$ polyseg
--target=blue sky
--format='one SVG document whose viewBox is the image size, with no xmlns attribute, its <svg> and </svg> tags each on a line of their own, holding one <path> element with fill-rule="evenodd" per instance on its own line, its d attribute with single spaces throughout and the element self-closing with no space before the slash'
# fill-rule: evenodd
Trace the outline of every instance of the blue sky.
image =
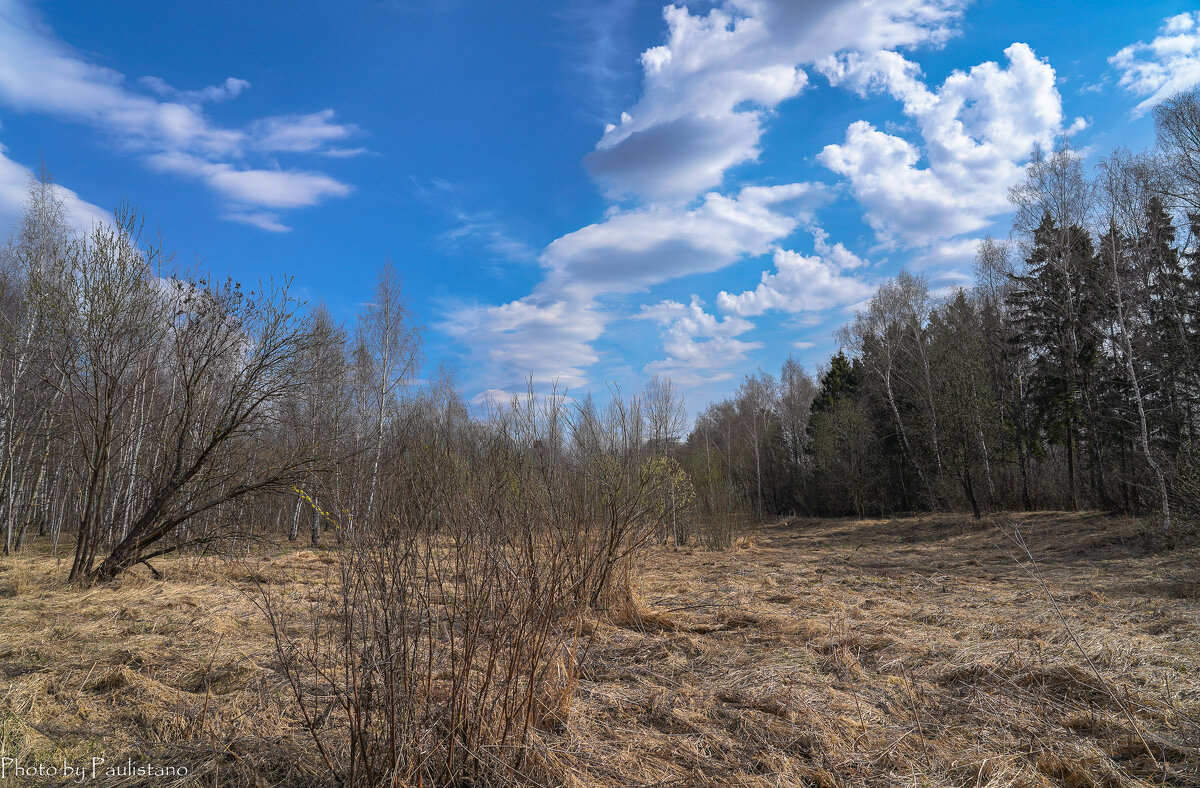
<svg viewBox="0 0 1200 788">
<path fill-rule="evenodd" d="M 371 292 L 377 266 L 389 255 L 402 272 L 412 307 L 425 328 L 429 363 L 449 362 L 468 398 L 480 401 L 520 389 L 525 375 L 578 392 L 614 382 L 629 390 L 656 372 L 681 384 L 693 412 L 759 367 L 774 372 L 791 352 L 812 371 L 835 350 L 830 331 L 902 265 L 923 273 L 939 288 L 968 283 L 976 240 L 1007 233 L 1007 192 L 1036 141 L 1048 145 L 1064 131 L 1094 158 L 1121 144 L 1140 149 L 1153 143 L 1152 102 L 1200 81 L 1200 13 L 1184 2 L 1015 2 L 943 0 L 730 0 L 669 6 L 636 0 L 504 3 L 462 0 L 326 3 L 0 2 L 0 229 L 15 223 L 30 170 L 44 159 L 82 226 L 126 200 L 140 207 L 180 261 L 244 280 L 292 275 L 301 294 L 349 323 Z"/>
</svg>

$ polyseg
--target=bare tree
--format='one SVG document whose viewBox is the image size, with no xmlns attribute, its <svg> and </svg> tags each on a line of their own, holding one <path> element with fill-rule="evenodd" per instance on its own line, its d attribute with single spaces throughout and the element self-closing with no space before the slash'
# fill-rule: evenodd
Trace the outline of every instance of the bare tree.
<svg viewBox="0 0 1200 788">
<path fill-rule="evenodd" d="M 17 523 L 20 510 L 31 510 L 45 479 L 51 438 L 57 426 L 54 391 L 41 380 L 48 318 L 45 292 L 48 284 L 60 275 L 72 237 L 61 196 L 45 170 L 31 182 L 25 208 L 14 239 L 0 254 L 0 364 L 0 438 L 2 442 L 0 506 L 5 529 L 4 550 L 7 555 L 18 546 L 27 522 Z"/>
<path fill-rule="evenodd" d="M 736 395 L 737 410 L 746 432 L 754 462 L 756 515 L 760 520 L 765 514 L 763 482 L 764 470 L 764 443 L 770 422 L 775 417 L 775 380 L 769 375 L 761 371 L 756 375 L 746 376 Z"/>
<path fill-rule="evenodd" d="M 368 367 L 374 407 L 372 455 L 364 517 L 370 517 L 374 507 L 384 443 L 385 425 L 390 411 L 394 410 L 399 390 L 410 383 L 421 362 L 421 331 L 414 322 L 402 290 L 399 273 L 389 258 L 379 272 L 374 299 L 366 308 L 360 320 L 358 342 L 363 351 L 360 355 Z"/>
<path fill-rule="evenodd" d="M 1153 112 L 1158 143 L 1168 162 L 1162 173 L 1171 177 L 1158 181 L 1157 188 L 1192 213 L 1200 211 L 1200 88 L 1192 88 L 1165 100 L 1155 106 Z"/>
<path fill-rule="evenodd" d="M 925 410 L 930 444 L 934 458 L 936 474 L 941 474 L 943 465 L 938 420 L 938 410 L 934 401 L 934 389 L 926 329 L 933 306 L 926 278 L 901 269 L 893 281 L 910 341 L 903 345 L 913 357 L 917 367 L 914 383 Z"/>
<path fill-rule="evenodd" d="M 1129 252 L 1136 256 L 1141 251 L 1144 223 L 1152 210 L 1151 199 L 1163 190 L 1156 187 L 1156 169 L 1151 161 L 1130 155 L 1127 151 L 1117 151 L 1099 164 L 1101 190 L 1105 200 L 1109 223 L 1108 231 L 1102 238 L 1102 259 L 1107 258 L 1110 267 L 1108 283 L 1118 330 L 1118 344 L 1138 417 L 1139 443 L 1146 463 L 1153 475 L 1158 489 L 1163 531 L 1169 531 L 1171 527 L 1170 499 L 1165 475 L 1152 450 L 1144 397 L 1135 359 L 1130 312 L 1137 307 L 1130 301 L 1136 300 L 1136 279 L 1130 276 L 1130 265 L 1124 262 Z"/>
<path fill-rule="evenodd" d="M 70 244 L 65 274 L 46 288 L 48 379 L 62 399 L 70 449 L 67 477 L 78 491 L 76 546 L 70 579 L 110 579 L 133 565 L 186 546 L 209 542 L 238 527 L 244 497 L 289 489 L 312 463 L 310 447 L 264 453 L 283 405 L 307 379 L 305 360 L 312 339 L 298 302 L 288 295 L 286 284 L 246 291 L 237 283 L 159 276 L 159 249 L 142 241 L 140 218 L 130 209 L 119 210 L 112 225 L 97 226 L 88 237 Z"/>
<path fill-rule="evenodd" d="M 686 411 L 682 396 L 670 379 L 655 375 L 646 383 L 642 396 L 642 411 L 647 423 L 649 438 L 656 452 L 664 453 L 668 445 L 678 440 L 686 425 Z"/>
<path fill-rule="evenodd" d="M 289 403 L 289 419 L 293 436 L 293 446 L 309 448 L 314 452 L 314 462 L 297 494 L 288 533 L 289 540 L 298 539 L 301 512 L 308 512 L 310 541 L 313 546 L 318 545 L 324 520 L 340 521 L 335 511 L 346 510 L 348 503 L 340 494 L 346 461 L 352 457 L 345 444 L 345 434 L 350 421 L 350 366 L 347 356 L 347 336 L 344 327 L 335 322 L 324 305 L 317 305 L 310 315 L 310 340 L 305 347 L 303 379 L 295 401 Z M 333 514 L 322 507 L 333 509 Z"/>
<path fill-rule="evenodd" d="M 870 300 L 865 311 L 859 313 L 852 323 L 837 330 L 836 337 L 842 346 L 852 349 L 879 381 L 898 434 L 905 457 L 913 466 L 924 489 L 933 501 L 935 496 L 934 489 L 921 459 L 914 450 L 907 425 L 900 411 L 897 383 L 900 372 L 906 330 L 909 324 L 909 308 L 903 289 L 894 282 L 880 287 Z"/>
</svg>

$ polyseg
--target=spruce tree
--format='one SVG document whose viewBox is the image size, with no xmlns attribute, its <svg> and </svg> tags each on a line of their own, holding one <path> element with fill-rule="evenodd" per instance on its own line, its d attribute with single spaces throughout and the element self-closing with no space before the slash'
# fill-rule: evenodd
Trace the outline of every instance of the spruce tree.
<svg viewBox="0 0 1200 788">
<path fill-rule="evenodd" d="M 1099 306 L 1097 264 L 1089 232 L 1079 226 L 1059 227 L 1047 211 L 1034 232 L 1024 274 L 1015 275 L 1009 305 L 1015 330 L 1014 339 L 1029 354 L 1032 364 L 1031 395 L 1043 416 L 1048 440 L 1063 447 L 1066 457 L 1070 507 L 1079 508 L 1078 488 L 1080 445 L 1088 430 L 1088 415 L 1094 411 L 1091 395 L 1099 344 L 1094 327 Z"/>
</svg>

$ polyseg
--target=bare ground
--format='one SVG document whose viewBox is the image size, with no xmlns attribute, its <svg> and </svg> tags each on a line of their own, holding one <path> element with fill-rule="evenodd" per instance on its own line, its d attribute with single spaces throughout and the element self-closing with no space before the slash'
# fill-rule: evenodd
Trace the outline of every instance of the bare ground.
<svg viewBox="0 0 1200 788">
<path fill-rule="evenodd" d="M 543 734 L 541 757 L 567 784 L 623 786 L 714 785 L 763 786 L 1200 786 L 1200 548 L 1192 537 L 1169 549 L 1149 548 L 1136 521 L 1095 514 L 1036 513 L 976 523 L 950 514 L 890 520 L 791 520 L 754 529 L 728 552 L 658 550 L 639 573 L 640 609 L 595 618 L 565 729 Z M 185 558 L 155 564 L 165 577 L 155 581 L 142 569 L 107 586 L 81 591 L 61 583 L 65 568 L 45 554 L 0 560 L 0 755 L 28 764 L 88 761 L 92 756 L 188 766 L 186 781 L 131 777 L 92 781 L 98 785 L 309 785 L 324 776 L 291 709 L 265 623 L 249 598 L 259 580 L 301 598 L 326 576 L 335 556 L 325 551 L 289 550 L 238 565 Z M 1045 583 L 1032 576 L 1029 558 L 1002 533 L 1015 527 L 1026 540 Z"/>
</svg>

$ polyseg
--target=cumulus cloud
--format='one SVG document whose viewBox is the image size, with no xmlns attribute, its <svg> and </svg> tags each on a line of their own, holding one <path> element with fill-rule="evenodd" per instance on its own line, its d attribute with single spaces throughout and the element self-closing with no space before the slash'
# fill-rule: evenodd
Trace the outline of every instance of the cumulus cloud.
<svg viewBox="0 0 1200 788">
<path fill-rule="evenodd" d="M 958 267 L 969 268 L 974 264 L 980 238 L 963 238 L 950 240 L 934 244 L 908 261 L 908 268 L 915 270 L 931 269 L 938 270 Z"/>
<path fill-rule="evenodd" d="M 720 319 L 704 310 L 704 301 L 693 295 L 689 305 L 670 300 L 643 307 L 639 317 L 655 321 L 660 327 L 666 359 L 653 361 L 644 368 L 647 373 L 663 375 L 683 385 L 693 385 L 727 379 L 733 376 L 728 367 L 743 361 L 748 353 L 761 347 L 761 343 L 744 341 L 735 338 L 753 328 L 753 324 L 743 318 L 730 315 Z"/>
<path fill-rule="evenodd" d="M 1139 41 L 1123 48 L 1108 60 L 1120 73 L 1119 84 L 1133 95 L 1145 97 L 1133 110 L 1134 116 L 1140 116 L 1162 100 L 1200 83 L 1200 12 L 1186 12 L 1165 19 L 1160 27 L 1158 36 L 1148 43 Z"/>
<path fill-rule="evenodd" d="M 820 185 L 799 183 L 767 187 L 746 187 L 733 197 L 710 192 L 698 207 L 688 210 L 673 206 L 655 206 L 629 211 L 613 210 L 605 220 L 556 239 L 540 258 L 550 273 L 542 289 L 592 295 L 633 291 L 685 275 L 718 270 L 744 257 L 765 254 L 774 242 L 792 233 L 803 220 L 811 216 L 812 209 L 828 197 Z"/>
<path fill-rule="evenodd" d="M 222 196 L 236 201 L 225 215 L 243 222 L 246 208 L 306 207 L 327 198 L 348 194 L 351 188 L 326 175 L 298 170 L 261 170 L 241 163 L 252 153 L 308 153 L 334 156 L 355 154 L 358 150 L 334 145 L 360 133 L 354 125 L 334 123 L 332 109 L 310 114 L 264 118 L 244 128 L 226 128 L 213 123 L 203 112 L 203 103 L 235 98 L 250 86 L 245 80 L 229 77 L 219 84 L 193 91 L 180 91 L 157 77 L 146 77 L 131 87 L 122 73 L 91 62 L 54 36 L 21 0 L 0 0 L 0 101 L 20 111 L 41 113 L 90 125 L 131 150 L 145 156 L 154 168 L 196 177 Z M 278 221 L 254 223 L 267 229 L 277 229 Z"/>
<path fill-rule="evenodd" d="M 653 200 L 691 197 L 707 188 L 719 185 L 727 168 L 757 157 L 757 144 L 761 131 L 756 114 L 743 112 L 724 118 L 688 116 L 662 122 L 644 129 L 632 131 L 618 143 L 603 143 L 586 157 L 585 162 L 593 176 L 614 196 L 636 194 Z"/>
<path fill-rule="evenodd" d="M 776 106 L 802 92 L 810 80 L 805 69 L 846 51 L 875 51 L 940 43 L 950 36 L 967 0 L 818 0 L 720 0 L 694 12 L 681 4 L 666 6 L 667 42 L 642 53 L 642 97 L 609 125 L 584 163 L 604 194 L 621 205 L 611 208 L 602 220 L 556 239 L 537 258 L 547 274 L 530 297 L 501 306 L 477 306 L 454 315 L 451 320 L 465 344 L 494 349 L 489 362 L 508 361 L 515 368 L 568 370 L 577 381 L 598 356 L 592 345 L 605 329 L 597 304 L 604 296 L 640 291 L 687 275 L 714 272 L 743 259 L 770 254 L 800 226 L 812 226 L 813 210 L 830 197 L 826 188 L 808 183 L 721 190 L 729 169 L 757 159 L 765 125 Z M 719 320 L 696 299 L 689 306 L 669 300 L 640 313 L 661 325 L 666 357 L 647 369 L 685 381 L 714 380 L 757 345 L 738 338 L 754 326 L 736 313 Z M 721 294 L 735 309 L 756 315 L 767 309 L 819 309 L 865 293 L 851 272 L 864 261 L 821 235 L 816 257 L 776 252 L 777 271 L 766 274 L 759 290 L 737 296 Z M 547 315 L 561 303 L 580 311 L 588 330 L 561 334 Z M 501 331 L 518 314 L 527 318 Z"/>
<path fill-rule="evenodd" d="M 843 143 L 826 146 L 818 158 L 827 167 L 846 178 L 878 238 L 883 244 L 917 247 L 984 228 L 992 218 L 1009 210 L 1006 188 L 1020 178 L 1023 164 L 1035 143 L 1049 145 L 1062 128 L 1062 111 L 1053 68 L 1022 42 L 1006 48 L 1007 67 L 990 61 L 950 75 L 938 89 L 931 91 L 920 79 L 920 68 L 893 51 L 847 55 L 822 62 L 821 69 L 833 84 L 842 84 L 862 93 L 884 89 L 902 102 L 904 113 L 916 122 L 922 141 L 921 147 L 861 120 L 849 126 Z"/>
<path fill-rule="evenodd" d="M 764 271 L 755 289 L 733 294 L 723 291 L 717 296 L 717 305 L 722 311 L 745 317 L 759 315 L 767 311 L 798 312 L 817 312 L 863 300 L 874 290 L 873 286 L 854 275 L 846 273 L 847 268 L 839 262 L 839 258 L 859 259 L 839 244 L 824 254 L 804 255 L 787 249 L 778 249 L 773 253 L 774 272 Z"/>
<path fill-rule="evenodd" d="M 685 6 L 669 5 L 663 11 L 668 27 L 668 43 L 643 52 L 643 93 L 639 102 L 608 128 L 586 162 L 592 174 L 613 198 L 633 196 L 653 201 L 685 200 L 720 184 L 728 168 L 757 158 L 765 113 L 802 91 L 809 79 L 803 67 L 845 50 L 875 50 L 942 42 L 950 34 L 966 0 L 828 0 L 800 3 L 789 0 L 726 0 L 704 14 L 694 14 Z"/>
<path fill-rule="evenodd" d="M 597 305 L 590 301 L 555 300 L 530 296 L 500 305 L 460 305 L 450 310 L 440 328 L 451 336 L 464 342 L 479 359 L 480 371 L 487 379 L 503 381 L 510 387 L 518 387 L 523 379 L 531 375 L 535 384 L 545 386 L 556 382 L 565 388 L 586 384 L 586 369 L 600 359 L 591 344 L 603 333 L 606 318 Z"/>
<path fill-rule="evenodd" d="M 746 187 L 733 196 L 711 193 L 695 208 L 659 205 L 632 210 L 613 209 L 603 221 L 583 228 L 551 242 L 538 259 L 548 273 L 531 296 L 501 305 L 469 305 L 452 308 L 442 327 L 483 359 L 481 370 L 490 380 L 503 379 L 515 384 L 530 373 L 543 386 L 557 380 L 568 387 L 586 384 L 586 370 L 600 358 L 592 345 L 602 334 L 608 319 L 596 300 L 602 296 L 632 292 L 689 274 L 716 271 L 745 257 L 761 255 L 811 217 L 812 210 L 829 196 L 816 184 L 790 184 L 766 187 Z M 735 363 L 750 345 L 719 334 L 694 346 L 684 341 L 680 332 L 691 330 L 688 322 L 676 322 L 664 334 L 680 372 L 684 361 L 695 365 L 701 356 L 726 364 Z M 726 325 L 744 331 L 752 326 L 743 321 Z M 667 319 L 667 313 L 659 310 L 644 316 Z M 696 326 L 703 326 L 702 317 L 690 316 Z M 672 367 L 655 368 L 665 375 Z M 699 379 L 693 371 L 686 379 Z"/>
</svg>

